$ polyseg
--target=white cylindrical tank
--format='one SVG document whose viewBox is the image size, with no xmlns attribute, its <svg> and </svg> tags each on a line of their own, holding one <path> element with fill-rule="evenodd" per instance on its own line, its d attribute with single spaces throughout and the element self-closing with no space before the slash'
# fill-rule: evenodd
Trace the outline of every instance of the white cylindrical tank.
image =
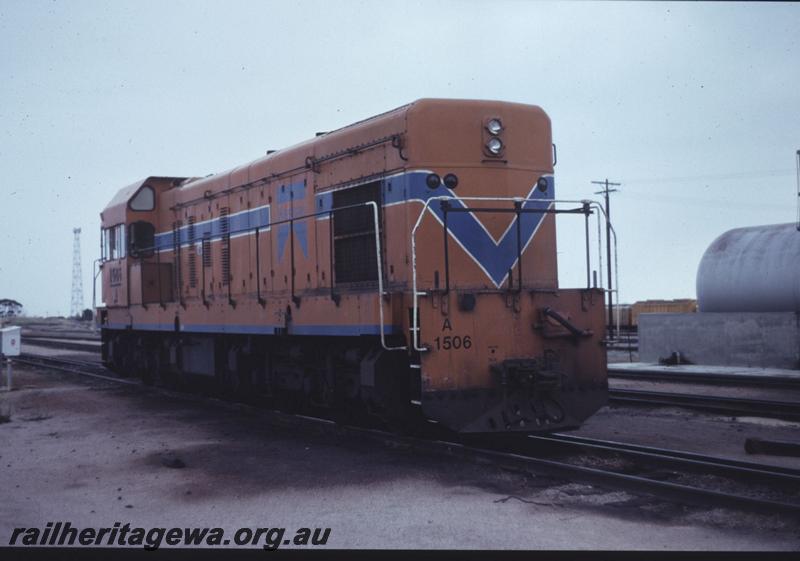
<svg viewBox="0 0 800 561">
<path fill-rule="evenodd" d="M 786 223 L 733 229 L 722 234 L 706 249 L 698 268 L 696 283 L 699 312 L 765 312 L 800 311 L 800 234 L 795 223 Z"/>
</svg>

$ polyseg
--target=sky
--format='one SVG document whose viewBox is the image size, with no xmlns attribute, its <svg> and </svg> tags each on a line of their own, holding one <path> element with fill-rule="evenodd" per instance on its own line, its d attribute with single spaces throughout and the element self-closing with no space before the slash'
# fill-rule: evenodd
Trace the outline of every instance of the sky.
<svg viewBox="0 0 800 561">
<path fill-rule="evenodd" d="M 93 260 L 99 256 L 99 213 L 119 188 L 150 175 L 199 176 L 222 171 L 313 136 L 424 97 L 494 99 L 539 105 L 550 115 L 558 151 L 555 187 L 560 198 L 598 198 L 591 181 L 608 179 L 622 184 L 612 196 L 612 220 L 619 239 L 619 290 L 623 303 L 652 298 L 695 298 L 695 275 L 701 255 L 715 237 L 734 227 L 795 221 L 797 210 L 795 155 L 800 146 L 800 4 L 468 1 L 331 1 L 327 2 L 251 1 L 60 1 L 0 0 L 0 297 L 20 300 L 29 315 L 62 315 L 70 312 L 73 227 L 81 227 L 84 302 L 91 307 Z M 585 278 L 582 223 L 558 219 L 559 269 L 561 286 L 579 286 Z"/>
</svg>

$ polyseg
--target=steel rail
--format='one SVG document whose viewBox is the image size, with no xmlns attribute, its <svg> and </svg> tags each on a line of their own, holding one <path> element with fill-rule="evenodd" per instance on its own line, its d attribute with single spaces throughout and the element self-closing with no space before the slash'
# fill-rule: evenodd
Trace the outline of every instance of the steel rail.
<svg viewBox="0 0 800 561">
<path fill-rule="evenodd" d="M 87 372 L 87 368 L 102 370 L 108 372 L 102 365 L 53 357 L 48 357 L 24 353 L 14 358 L 14 362 L 33 366 L 50 368 L 62 371 L 86 376 L 127 385 L 143 386 L 138 380 L 128 380 L 116 376 L 100 374 L 95 372 Z"/>
<path fill-rule="evenodd" d="M 535 471 L 562 478 L 566 477 L 603 486 L 609 486 L 625 490 L 657 497 L 672 502 L 682 502 L 707 507 L 713 505 L 759 512 L 769 514 L 788 514 L 800 517 L 800 504 L 789 503 L 730 493 L 623 473 L 525 455 L 502 453 L 498 455 L 514 459 L 518 459 Z"/>
<path fill-rule="evenodd" d="M 703 395 L 626 389 L 609 389 L 609 401 L 618 404 L 641 405 L 654 406 L 652 405 L 682 407 L 740 415 L 754 415 L 787 420 L 800 421 L 800 402 L 789 402 Z"/>
<path fill-rule="evenodd" d="M 38 339 L 42 338 L 49 339 L 67 339 L 79 341 L 100 341 L 99 331 L 95 333 L 85 334 L 77 334 L 73 332 L 43 331 L 36 331 L 28 332 L 23 330 L 22 337 L 26 339 Z"/>
<path fill-rule="evenodd" d="M 739 495 L 627 474 L 524 454 L 473 446 L 458 442 L 411 437 L 368 428 L 337 424 L 327 419 L 268 411 L 252 406 L 215 399 L 215 403 L 239 409 L 257 410 L 267 416 L 275 426 L 296 429 L 301 426 L 345 436 L 355 437 L 362 441 L 367 440 L 395 448 L 402 447 L 413 451 L 459 458 L 475 463 L 484 463 L 546 475 L 563 480 L 574 480 L 656 497 L 671 502 L 686 503 L 707 507 L 723 507 L 772 514 L 782 514 L 800 517 L 800 504 L 789 503 L 743 495 Z M 72 366 L 79 363 L 46 357 L 26 355 L 17 361 L 38 366 L 46 366 L 94 378 L 136 386 L 140 388 L 194 401 L 213 399 L 146 386 L 136 381 L 128 380 L 86 372 Z"/>
<path fill-rule="evenodd" d="M 693 372 L 646 370 L 634 371 L 626 369 L 616 369 L 609 365 L 608 372 L 609 378 L 629 379 L 664 382 L 690 382 L 702 384 L 729 385 L 792 388 L 796 389 L 800 388 L 800 375 L 794 378 L 765 375 L 731 374 L 704 372 Z"/>
<path fill-rule="evenodd" d="M 92 342 L 78 342 L 77 340 L 65 341 L 55 340 L 47 338 L 25 338 L 22 344 L 29 346 L 35 346 L 53 348 L 68 350 L 76 350 L 90 352 L 99 352 L 101 348 L 101 345 L 100 341 Z"/>
<path fill-rule="evenodd" d="M 723 472 L 738 477 L 751 478 L 755 477 L 780 483 L 791 483 L 800 488 L 800 470 L 781 466 L 772 466 L 732 459 L 688 452 L 607 440 L 590 438 L 558 433 L 547 435 L 532 435 L 528 437 L 535 442 L 553 443 L 560 446 L 612 452 L 664 464 L 695 468 L 704 472 L 717 474 Z"/>
</svg>

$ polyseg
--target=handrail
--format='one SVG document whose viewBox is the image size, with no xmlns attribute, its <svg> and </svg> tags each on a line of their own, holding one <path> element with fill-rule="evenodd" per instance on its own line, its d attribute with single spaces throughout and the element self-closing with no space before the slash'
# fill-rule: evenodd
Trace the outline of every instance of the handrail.
<svg viewBox="0 0 800 561">
<path fill-rule="evenodd" d="M 384 292 L 383 283 L 383 275 L 380 238 L 379 219 L 379 213 L 378 204 L 374 201 L 367 201 L 363 204 L 369 205 L 373 207 L 373 211 L 376 251 L 376 255 L 378 279 L 378 303 L 380 322 L 380 332 L 381 344 L 384 349 L 388 351 L 403 350 L 407 350 L 407 346 L 401 346 L 391 347 L 387 346 L 385 338 L 384 320 L 383 299 Z"/>
<path fill-rule="evenodd" d="M 615 311 L 616 319 L 616 332 L 618 338 L 620 331 L 619 287 L 618 274 L 618 251 L 617 234 L 613 224 L 610 223 L 604 207 L 599 201 L 589 200 L 584 201 L 598 209 L 608 224 L 609 230 L 612 234 L 614 266 L 614 284 L 617 288 L 611 290 L 603 289 L 604 291 L 613 293 L 618 304 Z M 598 232 L 600 229 L 600 217 L 598 213 Z M 598 254 L 602 255 L 601 249 L 598 247 Z"/>
<path fill-rule="evenodd" d="M 159 304 L 162 309 L 167 309 L 163 299 L 163 295 L 161 277 L 161 272 L 160 251 L 156 249 L 156 260 L 157 282 L 157 288 L 159 292 Z M 144 303 L 144 283 L 142 283 L 142 300 Z M 142 275 L 144 275 L 144 263 L 141 267 Z"/>
<path fill-rule="evenodd" d="M 418 325 L 419 303 L 419 296 L 427 296 L 427 292 L 418 291 L 416 241 L 416 235 L 424 217 L 433 201 L 448 201 L 452 200 L 469 201 L 479 201 L 512 202 L 520 206 L 528 202 L 548 203 L 547 209 L 538 212 L 548 213 L 551 207 L 557 203 L 566 204 L 581 204 L 584 212 L 588 210 L 598 210 L 598 225 L 601 213 L 608 223 L 608 218 L 600 202 L 589 199 L 578 200 L 564 199 L 536 199 L 516 197 L 458 197 L 446 195 L 432 196 L 425 201 L 411 232 L 412 276 L 412 350 L 419 352 L 427 352 L 428 348 L 420 346 Z M 610 230 L 613 236 L 615 268 L 615 281 L 618 280 L 617 255 L 617 236 L 613 226 L 609 224 Z M 471 213 L 482 210 L 464 208 L 464 212 Z M 619 316 L 617 312 L 617 332 L 619 332 Z M 618 296 L 618 288 L 611 291 Z M 508 209 L 513 213 L 516 209 Z M 529 212 L 536 212 L 534 209 Z M 445 231 L 445 236 L 449 232 Z"/>
<path fill-rule="evenodd" d="M 289 225 L 290 249 L 290 262 L 291 284 L 291 300 L 298 308 L 301 302 L 300 297 L 295 295 L 295 278 L 296 276 L 294 242 L 294 218 L 290 218 Z"/>
<path fill-rule="evenodd" d="M 260 240 L 259 242 L 260 227 L 256 227 L 255 230 L 256 254 L 256 277 L 257 299 L 258 304 L 262 306 L 262 309 L 266 304 L 266 300 L 262 298 L 260 289 L 261 285 L 260 258 Z"/>
<path fill-rule="evenodd" d="M 96 282 L 98 277 L 102 271 L 102 263 L 104 263 L 101 257 L 93 261 L 93 281 L 92 304 L 93 311 L 96 315 L 96 307 L 97 309 L 96 300 Z M 98 267 L 98 263 L 101 265 Z"/>
<path fill-rule="evenodd" d="M 177 263 L 176 277 L 178 290 L 178 302 L 181 308 L 186 309 L 186 306 L 183 295 L 182 256 L 180 237 L 181 221 L 179 220 L 173 223 L 173 250 L 175 253 L 174 259 Z"/>
</svg>

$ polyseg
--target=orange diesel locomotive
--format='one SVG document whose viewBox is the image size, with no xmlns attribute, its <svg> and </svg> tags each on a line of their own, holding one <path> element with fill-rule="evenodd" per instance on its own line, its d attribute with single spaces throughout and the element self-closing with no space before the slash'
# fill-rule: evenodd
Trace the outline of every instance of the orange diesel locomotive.
<svg viewBox="0 0 800 561">
<path fill-rule="evenodd" d="M 594 209 L 587 202 L 560 209 L 554 196 L 553 150 L 549 117 L 538 107 L 506 102 L 424 99 L 315 138 L 216 175 L 202 178 L 150 177 L 122 189 L 103 211 L 102 290 L 104 306 L 98 310 L 104 362 L 114 370 L 154 380 L 200 383 L 204 378 L 225 392 L 272 400 L 277 406 L 369 412 L 393 423 L 420 417 L 460 432 L 547 431 L 576 427 L 605 403 L 607 391 L 603 293 L 595 288 L 559 289 L 557 271 L 555 214 L 582 214 L 586 220 L 588 268 L 588 223 Z"/>
</svg>

